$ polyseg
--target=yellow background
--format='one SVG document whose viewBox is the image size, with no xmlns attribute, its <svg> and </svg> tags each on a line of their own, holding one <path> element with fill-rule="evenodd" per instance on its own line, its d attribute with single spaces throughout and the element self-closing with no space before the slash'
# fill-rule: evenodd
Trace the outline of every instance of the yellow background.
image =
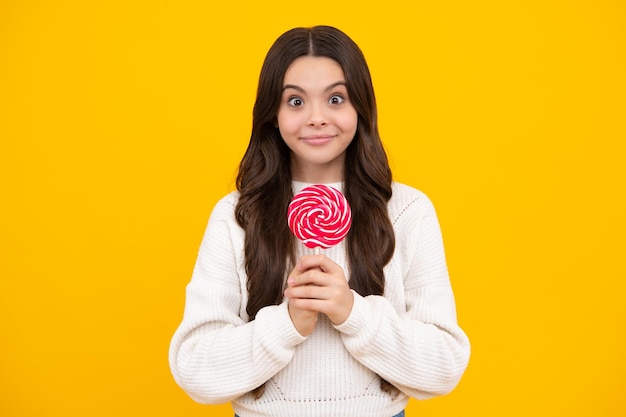
<svg viewBox="0 0 626 417">
<path fill-rule="evenodd" d="M 182 315 L 184 293 L 210 210 L 219 197 L 234 188 L 234 176 L 249 136 L 252 106 L 262 59 L 275 38 L 290 27 L 324 24 L 338 25 L 360 44 L 371 67 L 379 105 L 381 131 L 397 179 L 421 189 L 432 198 L 440 216 L 461 324 L 472 340 L 472 359 L 462 382 L 451 395 L 424 402 L 410 401 L 408 416 L 478 415 L 493 416 L 617 416 L 626 414 L 626 270 L 625 266 L 626 6 L 622 1 L 492 1 L 344 2 L 170 1 L 0 1 L 0 416 L 232 416 L 230 406 L 195 405 L 173 382 L 167 363 L 168 342 Z"/>
</svg>

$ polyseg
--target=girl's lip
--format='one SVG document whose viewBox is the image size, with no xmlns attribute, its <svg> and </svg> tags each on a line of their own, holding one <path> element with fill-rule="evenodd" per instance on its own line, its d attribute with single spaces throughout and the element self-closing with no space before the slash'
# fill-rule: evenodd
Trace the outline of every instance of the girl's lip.
<svg viewBox="0 0 626 417">
<path fill-rule="evenodd" d="M 330 138 L 334 137 L 334 135 L 328 134 L 314 134 L 316 135 L 311 135 L 303 136 L 302 139 L 321 139 Z"/>
<path fill-rule="evenodd" d="M 315 135 L 309 135 L 301 137 L 301 141 L 302 140 L 310 144 L 317 145 L 325 144 L 335 137 L 335 135 L 325 134 L 317 134 Z"/>
</svg>

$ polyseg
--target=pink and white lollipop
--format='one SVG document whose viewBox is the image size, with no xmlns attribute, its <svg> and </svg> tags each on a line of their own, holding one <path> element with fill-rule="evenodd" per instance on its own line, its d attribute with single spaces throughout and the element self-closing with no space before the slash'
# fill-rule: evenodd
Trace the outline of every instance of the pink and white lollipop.
<svg viewBox="0 0 626 417">
<path fill-rule="evenodd" d="M 316 248 L 316 254 L 320 248 L 329 248 L 339 243 L 347 234 L 350 228 L 352 219 L 350 207 L 344 195 L 335 188 L 320 184 L 306 187 L 294 196 L 288 208 L 288 224 L 294 235 L 310 248 Z"/>
</svg>

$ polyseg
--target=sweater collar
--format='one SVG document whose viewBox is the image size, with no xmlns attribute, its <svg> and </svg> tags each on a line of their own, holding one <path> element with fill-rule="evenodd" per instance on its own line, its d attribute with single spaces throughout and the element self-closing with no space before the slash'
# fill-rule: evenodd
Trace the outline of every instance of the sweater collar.
<svg viewBox="0 0 626 417">
<path fill-rule="evenodd" d="M 298 193 L 299 192 L 306 187 L 312 185 L 319 184 L 317 183 L 310 183 L 292 180 L 292 187 L 294 194 Z M 323 185 L 329 186 L 334 188 L 338 190 L 343 193 L 344 186 L 344 182 L 334 182 L 332 183 L 323 183 Z"/>
</svg>

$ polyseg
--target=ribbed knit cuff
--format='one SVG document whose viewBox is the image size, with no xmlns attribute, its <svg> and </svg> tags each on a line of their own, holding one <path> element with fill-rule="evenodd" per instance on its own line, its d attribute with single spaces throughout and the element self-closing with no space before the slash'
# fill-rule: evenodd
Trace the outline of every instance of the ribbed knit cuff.
<svg viewBox="0 0 626 417">
<path fill-rule="evenodd" d="M 263 340 L 276 347 L 290 349 L 305 341 L 306 337 L 301 335 L 294 326 L 288 311 L 288 302 L 286 301 L 279 305 L 263 307 L 258 313 L 256 319 L 260 334 L 263 335 Z"/>
<path fill-rule="evenodd" d="M 363 331 L 367 329 L 371 319 L 371 307 L 364 297 L 363 297 L 353 290 L 352 289 L 354 300 L 351 312 L 347 319 L 342 323 L 338 325 L 334 325 L 334 328 L 346 336 L 352 336 L 359 335 L 364 336 Z"/>
</svg>

